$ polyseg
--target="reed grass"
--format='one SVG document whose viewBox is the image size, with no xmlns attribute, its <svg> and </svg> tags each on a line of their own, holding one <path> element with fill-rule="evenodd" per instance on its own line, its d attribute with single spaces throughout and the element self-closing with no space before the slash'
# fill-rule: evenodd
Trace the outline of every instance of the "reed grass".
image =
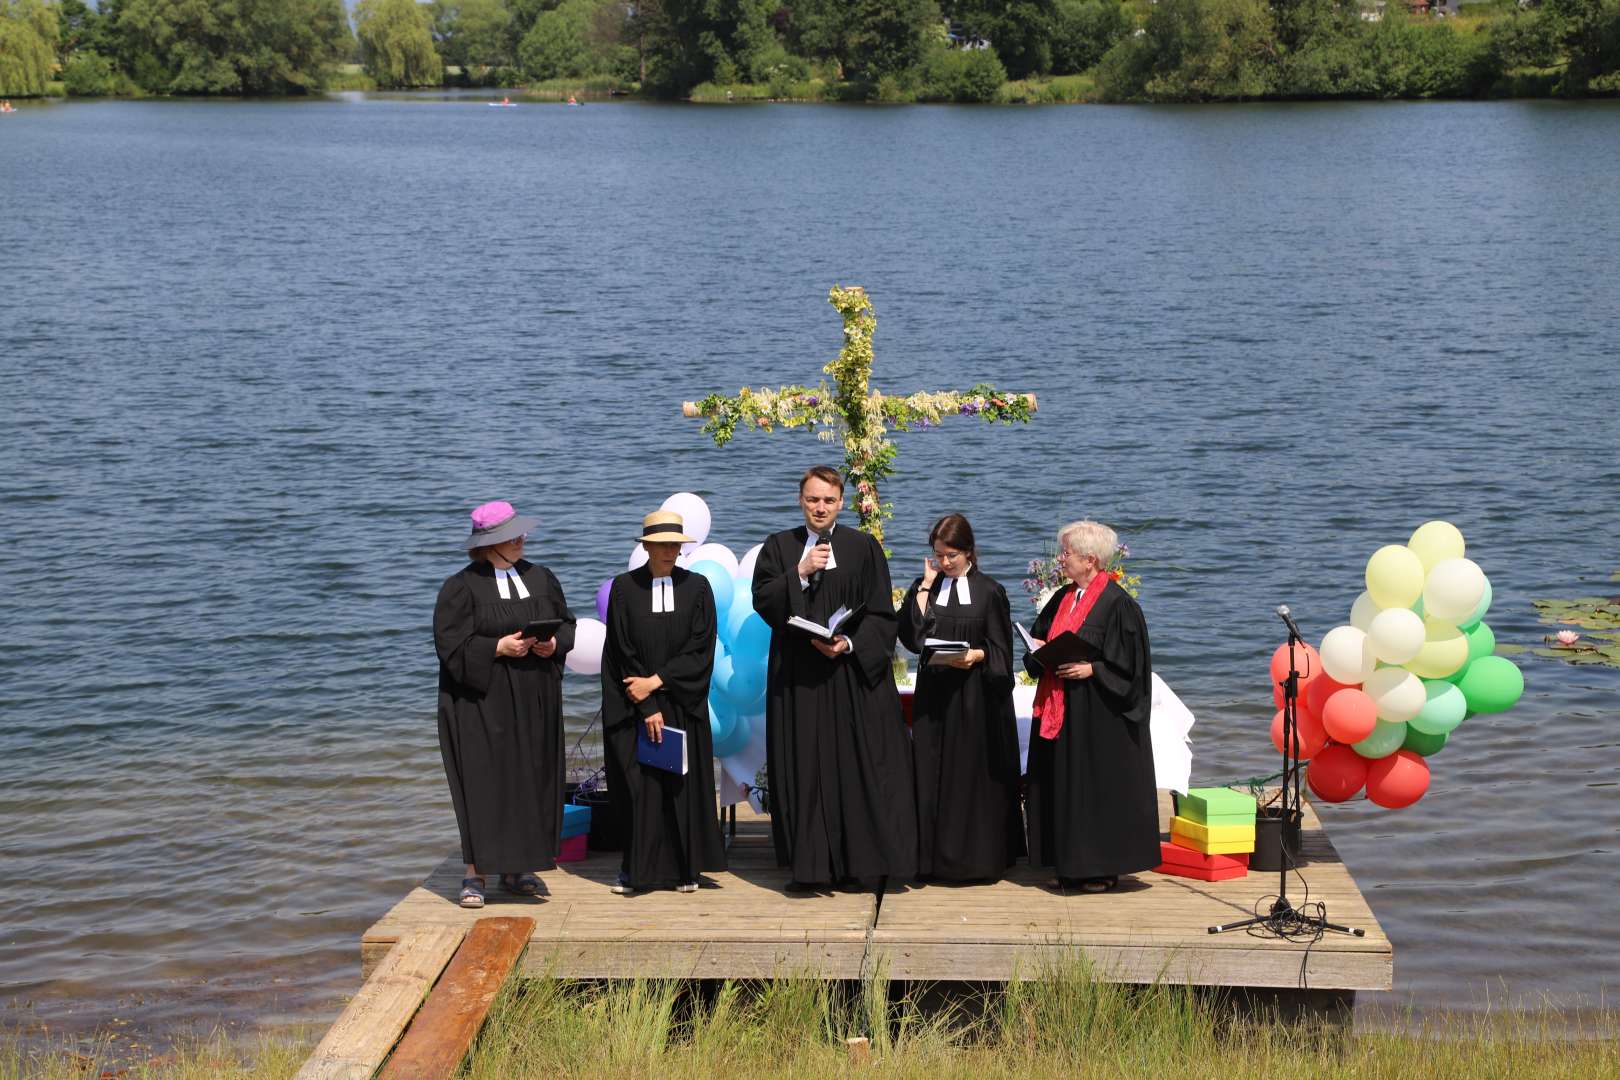
<svg viewBox="0 0 1620 1080">
<path fill-rule="evenodd" d="M 755 982 L 693 983 L 651 980 L 565 982 L 546 979 L 514 980 L 502 991 L 461 1075 L 476 1080 L 569 1076 L 715 1080 L 733 1076 L 830 1078 L 850 1075 L 849 1037 L 869 1038 L 869 1059 L 859 1075 L 927 1080 L 997 1080 L 1016 1077 L 1091 1078 L 1239 1075 L 1381 1080 L 1503 1079 L 1582 1080 L 1620 1076 L 1620 1049 L 1614 1012 L 1579 1019 L 1553 1010 L 1454 1014 L 1389 1032 L 1349 1033 L 1319 1020 L 1292 1023 L 1235 1009 L 1219 994 L 1169 984 L 1135 987 L 1103 982 L 1078 964 L 1040 971 L 1036 978 L 944 1003 L 924 987 L 903 993 L 879 975 L 861 984 L 791 977 Z M 138 1065 L 120 1061 L 107 1046 L 44 1050 L 0 1043 L 0 1080 L 65 1080 L 107 1074 L 138 1080 L 191 1080 L 204 1077 L 280 1080 L 295 1073 L 310 1044 L 266 1037 L 244 1045 L 216 1035 Z"/>
</svg>

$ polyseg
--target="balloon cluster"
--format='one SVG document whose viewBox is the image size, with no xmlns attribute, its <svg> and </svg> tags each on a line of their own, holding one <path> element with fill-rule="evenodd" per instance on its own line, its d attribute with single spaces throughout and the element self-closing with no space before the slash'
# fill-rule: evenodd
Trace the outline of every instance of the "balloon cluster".
<svg viewBox="0 0 1620 1080">
<path fill-rule="evenodd" d="M 740 560 L 726 545 L 706 542 L 713 521 L 708 505 L 696 494 L 681 491 L 666 499 L 660 509 L 680 513 L 685 531 L 695 542 L 683 544 L 678 565 L 709 580 L 715 603 L 718 638 L 708 703 L 715 758 L 727 759 L 744 753 L 763 731 L 770 628 L 753 608 L 751 586 L 760 544 L 748 550 Z M 602 581 L 596 594 L 596 618 L 578 619 L 575 646 L 566 659 L 568 669 L 586 675 L 600 672 L 607 608 L 612 578 Z M 647 562 L 647 551 L 638 542 L 629 554 L 628 568 L 633 570 Z M 727 770 L 751 782 L 758 763 L 749 761 Z"/>
<path fill-rule="evenodd" d="M 1344 802 L 1365 789 L 1369 800 L 1385 808 L 1401 808 L 1416 802 L 1429 789 L 1430 771 L 1426 759 L 1444 747 L 1452 732 L 1470 715 L 1506 711 L 1523 693 L 1523 674 L 1510 660 L 1494 655 L 1495 637 L 1483 619 L 1492 601 L 1491 583 L 1477 564 L 1466 558 L 1462 532 L 1446 521 L 1429 521 L 1418 528 L 1406 544 L 1381 547 L 1365 565 L 1366 589 L 1352 605 L 1349 623 L 1329 630 L 1318 648 L 1295 646 L 1295 668 L 1301 673 L 1296 711 L 1298 759 L 1310 762 L 1306 775 L 1311 792 L 1326 802 Z M 1278 709 L 1290 654 L 1286 643 L 1272 654 L 1271 672 Z M 1283 714 L 1279 710 L 1272 723 L 1272 742 L 1282 750 Z"/>
</svg>

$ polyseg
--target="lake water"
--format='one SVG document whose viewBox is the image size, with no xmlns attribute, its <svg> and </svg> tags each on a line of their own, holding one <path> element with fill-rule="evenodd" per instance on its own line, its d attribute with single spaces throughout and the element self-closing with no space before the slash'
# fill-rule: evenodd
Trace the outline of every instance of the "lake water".
<svg viewBox="0 0 1620 1080">
<path fill-rule="evenodd" d="M 814 380 L 842 342 L 828 287 L 864 284 L 878 311 L 876 385 L 895 392 L 993 383 L 1039 394 L 1040 414 L 1026 429 L 959 421 L 902 438 L 891 535 L 899 580 L 914 574 L 933 515 L 963 508 L 979 529 L 987 570 L 1012 586 L 1063 521 L 1086 514 L 1117 524 L 1134 553 L 1158 668 L 1197 714 L 1195 779 L 1212 783 L 1272 770 L 1266 665 L 1285 601 L 1313 639 L 1345 619 L 1368 555 L 1434 516 L 1455 521 L 1494 583 L 1498 641 L 1540 644 L 1532 598 L 1620 592 L 1620 373 L 1620 103 L 1393 104 L 1200 108 L 484 107 L 475 97 L 341 97 L 319 102 L 66 102 L 0 119 L 0 553 L 0 1025 L 70 1032 L 116 1021 L 146 1032 L 328 1020 L 358 984 L 358 934 L 456 845 L 436 743 L 430 613 L 438 582 L 459 566 L 468 508 L 501 496 L 543 519 L 532 547 L 584 611 L 600 579 L 622 569 L 641 516 L 674 490 L 698 490 L 715 510 L 713 538 L 740 550 L 793 521 L 796 474 L 830 452 L 804 436 L 747 436 L 716 450 L 678 406 L 711 390 Z M 1579 1009 L 1602 1004 L 1620 967 L 1617 670 L 1520 655 L 1529 688 L 1513 712 L 1471 719 L 1436 758 L 1429 796 L 1399 813 L 1360 802 L 1321 811 L 1395 946 L 1397 992 L 1364 1001 L 1467 1009 L 1529 999 Z M 569 727 L 582 732 L 595 707 L 595 680 L 568 678 Z"/>
</svg>

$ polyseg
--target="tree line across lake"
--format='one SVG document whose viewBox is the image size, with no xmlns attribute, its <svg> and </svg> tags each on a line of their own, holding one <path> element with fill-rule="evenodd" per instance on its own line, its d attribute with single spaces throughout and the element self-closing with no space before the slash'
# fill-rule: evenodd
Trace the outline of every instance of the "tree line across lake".
<svg viewBox="0 0 1620 1080">
<path fill-rule="evenodd" d="M 1431 15 L 1428 0 L 624 0 L 359 0 L 350 14 L 342 0 L 38 0 L 0 0 L 0 96 L 189 94 L 262 95 L 311 93 L 333 88 L 545 84 L 666 97 L 978 102 L 1033 100 L 1190 101 L 1277 98 L 1394 98 L 1620 94 L 1620 0 L 1483 0 Z"/>
</svg>

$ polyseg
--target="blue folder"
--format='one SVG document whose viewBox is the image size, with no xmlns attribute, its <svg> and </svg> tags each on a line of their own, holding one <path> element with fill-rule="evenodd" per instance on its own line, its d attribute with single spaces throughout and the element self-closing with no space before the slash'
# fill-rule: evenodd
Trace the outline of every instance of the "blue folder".
<svg viewBox="0 0 1620 1080">
<path fill-rule="evenodd" d="M 648 737 L 645 726 L 640 724 L 638 734 L 637 761 L 641 764 L 684 776 L 688 771 L 686 732 L 681 729 L 665 726 L 662 730 L 662 743 L 653 744 Z"/>
</svg>

